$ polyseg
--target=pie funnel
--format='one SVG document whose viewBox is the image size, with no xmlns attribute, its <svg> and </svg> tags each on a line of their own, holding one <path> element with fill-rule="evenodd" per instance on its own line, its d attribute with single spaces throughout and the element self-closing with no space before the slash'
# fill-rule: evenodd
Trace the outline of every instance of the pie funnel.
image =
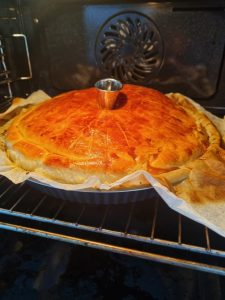
<svg viewBox="0 0 225 300">
<path fill-rule="evenodd" d="M 105 109 L 109 110 L 113 109 L 117 99 L 119 93 L 122 88 L 122 83 L 119 81 L 115 79 L 110 78 L 106 78 L 106 79 L 99 80 L 99 81 L 95 83 L 95 86 L 98 91 L 98 95 L 97 98 L 98 104 L 101 109 Z"/>
</svg>

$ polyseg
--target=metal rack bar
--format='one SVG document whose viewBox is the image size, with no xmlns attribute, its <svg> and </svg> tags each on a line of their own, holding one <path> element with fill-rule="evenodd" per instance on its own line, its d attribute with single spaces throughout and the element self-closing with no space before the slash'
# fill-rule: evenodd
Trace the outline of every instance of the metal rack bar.
<svg viewBox="0 0 225 300">
<path fill-rule="evenodd" d="M 0 85 L 9 84 L 11 84 L 13 81 L 10 79 L 5 79 L 0 81 Z"/>
<path fill-rule="evenodd" d="M 27 39 L 26 35 L 20 33 L 16 33 L 11 35 L 13 36 L 11 37 L 16 38 L 21 38 L 23 39 L 26 53 L 26 56 L 28 68 L 28 75 L 24 76 L 21 76 L 15 80 L 27 80 L 31 79 L 33 75 L 32 74 L 32 70 L 29 51 L 27 40 Z"/>
<path fill-rule="evenodd" d="M 118 241 L 121 239 L 141 243 L 144 245 L 160 246 L 164 249 L 173 249 L 177 251 L 184 251 L 184 253 L 192 253 L 198 255 L 204 255 L 221 259 L 225 259 L 225 251 L 216 249 L 211 246 L 208 229 L 204 228 L 204 235 L 206 243 L 206 247 L 188 243 L 190 244 L 185 243 L 182 234 L 182 216 L 178 214 L 177 221 L 177 239 L 172 240 L 156 238 L 155 233 L 157 226 L 161 222 L 157 218 L 160 213 L 159 198 L 155 199 L 154 205 L 152 218 L 148 221 L 151 223 L 151 236 L 146 231 L 146 236 L 135 230 L 135 234 L 128 232 L 132 219 L 134 210 L 137 211 L 137 203 L 132 203 L 126 215 L 127 220 L 125 226 L 125 231 L 118 229 L 110 229 L 105 223 L 106 219 L 112 216 L 113 212 L 112 206 L 106 206 L 103 211 L 99 210 L 100 217 L 99 226 L 97 226 L 82 223 L 82 219 L 85 213 L 85 219 L 87 222 L 88 211 L 93 210 L 86 205 L 80 206 L 74 206 L 80 208 L 77 218 L 74 222 L 69 222 L 65 216 L 67 202 L 62 200 L 52 201 L 54 199 L 49 199 L 53 206 L 49 211 L 45 209 L 47 196 L 40 194 L 40 199 L 37 199 L 37 194 L 34 198 L 34 191 L 23 184 L 16 186 L 8 182 L 2 177 L 0 177 L 0 186 L 3 190 L 0 196 L 0 215 L 10 216 L 14 220 L 10 228 L 14 231 L 16 227 L 21 232 L 25 231 L 37 235 L 42 229 L 34 229 L 32 223 L 36 226 L 40 227 L 40 223 L 34 223 L 37 221 L 43 224 L 51 224 L 50 229 L 53 225 L 59 228 L 48 232 L 46 237 L 55 239 L 59 238 L 61 240 L 56 232 L 61 228 L 63 230 L 67 228 L 79 230 L 80 233 L 85 232 L 91 232 L 89 234 L 100 233 L 102 237 L 114 237 Z M 30 226 L 25 228 L 20 225 L 15 225 L 14 222 L 21 224 L 21 219 L 27 219 L 31 221 Z M 186 259 L 179 259 L 179 265 L 189 265 L 192 269 L 192 264 Z M 79 239 L 67 233 L 64 237 L 66 241 L 75 240 Z M 145 251 L 139 252 L 143 253 L 142 258 L 151 257 L 151 252 L 145 255 Z M 90 242 L 95 243 L 101 247 L 102 243 L 96 242 L 91 239 L 84 245 Z M 26 203 L 32 204 L 33 208 L 28 210 Z M 134 255 L 136 250 L 132 248 L 128 251 Z M 200 271 L 202 262 L 196 262 Z M 207 270 L 212 270 L 213 260 L 211 265 L 209 264 Z M 173 258 L 167 256 L 165 260 L 173 261 Z M 9 208 L 2 208 L 3 203 L 6 203 Z M 59 213 L 64 218 L 59 220 Z M 112 249 L 110 244 L 107 249 Z M 15 188 L 15 191 L 11 192 L 12 188 Z M 6 199 L 10 199 L 8 205 Z M 128 253 L 124 249 L 122 253 Z M 218 269 L 216 264 L 214 269 Z M 225 264 L 224 266 L 224 275 L 225 273 Z M 47 211 L 48 216 L 45 216 Z M 222 274 L 222 267 L 220 271 Z M 218 272 L 214 270 L 213 272 Z"/>
<path fill-rule="evenodd" d="M 225 276 L 225 269 L 218 267 L 210 267 L 209 265 L 201 263 L 196 263 L 191 261 L 187 262 L 183 261 L 182 259 L 160 255 L 161 254 L 156 254 L 143 251 L 136 250 L 124 247 L 117 246 L 110 244 L 96 242 L 85 239 L 65 236 L 61 234 L 49 232 L 48 231 L 38 230 L 31 228 L 22 226 L 18 226 L 8 223 L 0 222 L 0 228 L 10 230 L 17 232 L 29 234 L 37 236 L 61 241 L 66 242 L 77 245 L 90 247 L 92 248 L 99 249 L 116 253 L 123 254 L 144 259 L 147 259 L 156 262 L 164 263 L 169 264 L 175 266 L 190 268 L 196 270 L 203 271 Z"/>
<path fill-rule="evenodd" d="M 208 229 L 205 225 L 205 230 L 206 244 L 206 249 L 209 251 L 211 251 L 210 242 L 209 234 Z"/>
<path fill-rule="evenodd" d="M 133 234 L 125 234 L 119 231 L 111 230 L 102 228 L 101 231 L 102 234 L 108 235 L 116 237 L 122 237 L 133 240 L 147 243 L 156 245 L 168 247 L 176 249 L 180 249 L 196 253 L 205 254 L 206 252 L 205 248 L 193 245 L 188 244 L 184 244 L 180 245 L 176 242 L 168 240 L 155 238 L 153 239 L 144 236 Z M 21 217 L 27 219 L 31 219 L 33 220 L 52 224 L 52 219 L 35 215 L 28 214 L 16 212 L 15 211 L 11 212 L 8 210 L 1 209 L 0 212 L 6 215 L 13 215 L 17 217 Z M 80 224 L 78 223 L 71 223 L 62 221 L 55 219 L 54 224 L 71 228 L 76 228 L 87 231 L 94 232 L 98 231 L 98 228 Z M 211 249 L 210 254 L 217 257 L 225 257 L 225 251 L 222 251 Z"/>
<path fill-rule="evenodd" d="M 45 200 L 45 199 L 48 197 L 44 195 L 40 200 L 36 206 L 34 208 L 31 213 L 31 216 L 35 215 L 34 214 L 42 204 Z"/>
<path fill-rule="evenodd" d="M 0 20 L 14 20 L 14 21 L 18 19 L 15 17 L 0 17 Z"/>
<path fill-rule="evenodd" d="M 150 234 L 151 239 L 154 239 L 155 234 L 156 222 L 158 210 L 159 201 L 157 198 L 155 201 L 154 211 L 153 222 L 152 221 L 151 236 Z"/>
<path fill-rule="evenodd" d="M 19 33 L 12 33 L 14 34 L 6 35 L 0 35 L 0 85 L 7 85 L 8 95 L 4 95 L 5 100 L 6 99 L 12 99 L 13 97 L 12 87 L 12 83 L 19 80 L 30 80 L 32 77 L 32 70 L 29 51 L 27 39 L 26 35 Z M 26 59 L 27 61 L 28 74 L 15 78 L 10 78 L 9 74 L 11 74 L 10 70 L 8 70 L 7 64 L 5 59 L 6 53 L 5 55 L 3 41 L 4 40 L 9 38 L 14 39 L 22 39 L 24 43 Z M 14 17 L 0 17 L 0 20 L 15 20 L 18 18 Z"/>
<path fill-rule="evenodd" d="M 78 216 L 77 220 L 76 220 L 75 224 L 78 226 L 80 220 L 85 211 L 86 207 L 85 205 L 84 205 L 81 210 L 79 215 Z"/>
<path fill-rule="evenodd" d="M 59 214 L 60 212 L 63 208 L 65 204 L 65 199 L 60 205 L 53 217 L 52 219 L 55 220 Z"/>
<path fill-rule="evenodd" d="M 7 192 L 13 189 L 14 187 L 15 186 L 11 185 L 3 191 L 0 195 L 0 198 L 4 196 Z"/>
<path fill-rule="evenodd" d="M 6 74 L 10 74 L 10 71 L 6 70 L 8 71 L 0 71 L 0 76 L 5 76 Z"/>
<path fill-rule="evenodd" d="M 23 195 L 19 197 L 19 199 L 15 202 L 17 203 L 13 204 L 11 208 L 10 207 L 10 211 L 13 211 L 16 206 L 23 200 L 30 191 L 30 189 L 27 189 Z"/>
<path fill-rule="evenodd" d="M 3 46 L 1 39 L 0 40 L 0 62 L 3 69 L 3 72 L 5 72 L 5 77 L 4 79 L 0 81 L 0 84 L 5 84 L 7 85 L 8 93 L 8 98 L 12 98 L 12 94 L 11 83 L 12 82 L 9 77 L 9 70 L 7 68 L 5 60 L 5 54 L 3 50 L 4 47 Z"/>
<path fill-rule="evenodd" d="M 26 35 L 19 33 L 14 33 L 10 35 L 8 35 L 0 36 L 1 39 L 15 38 L 18 39 L 18 38 L 23 40 L 25 49 L 27 63 L 28 69 L 28 73 L 27 75 L 18 77 L 13 80 L 28 80 L 32 78 L 32 70 L 30 56 L 27 39 Z M 2 56 L 2 62 L 4 69 L 4 71 L 8 71 L 6 65 L 4 58 L 5 54 L 3 51 L 3 45 L 0 39 L 0 53 Z M 6 79 L 10 79 L 7 76 L 6 74 Z"/>
<path fill-rule="evenodd" d="M 19 185 L 16 185 L 16 186 L 12 184 L 13 185 L 10 185 L 14 191 L 18 193 L 23 187 L 24 185 L 24 183 L 23 183 Z M 1 205 L 5 205 L 10 201 L 10 197 L 5 198 L 7 199 L 3 198 L 5 199 L 1 202 Z M 4 194 L 0 195 L 0 199 L 5 195 L 3 191 L 3 193 Z"/>
<path fill-rule="evenodd" d="M 178 218 L 178 244 L 181 245 L 182 243 L 182 217 L 179 213 Z"/>
</svg>

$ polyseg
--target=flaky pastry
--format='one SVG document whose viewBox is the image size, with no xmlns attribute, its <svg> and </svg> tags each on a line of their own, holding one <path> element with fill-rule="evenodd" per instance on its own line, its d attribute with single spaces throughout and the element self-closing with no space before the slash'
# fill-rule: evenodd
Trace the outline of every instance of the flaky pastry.
<svg viewBox="0 0 225 300">
<path fill-rule="evenodd" d="M 97 175 L 103 183 L 110 183 L 137 170 L 144 170 L 159 178 L 167 181 L 172 184 L 176 184 L 185 179 L 191 173 L 189 164 L 220 145 L 220 136 L 217 130 L 210 120 L 203 113 L 198 110 L 180 94 L 173 94 L 169 97 L 153 89 L 131 85 L 124 85 L 123 89 L 118 98 L 115 108 L 111 110 L 104 110 L 99 108 L 96 100 L 97 92 L 95 88 L 68 92 L 29 108 L 22 112 L 11 121 L 5 134 L 5 147 L 9 158 L 18 166 L 26 170 L 43 174 L 48 177 L 62 183 L 83 183 L 92 175 Z M 137 184 L 146 184 L 143 180 Z"/>
</svg>

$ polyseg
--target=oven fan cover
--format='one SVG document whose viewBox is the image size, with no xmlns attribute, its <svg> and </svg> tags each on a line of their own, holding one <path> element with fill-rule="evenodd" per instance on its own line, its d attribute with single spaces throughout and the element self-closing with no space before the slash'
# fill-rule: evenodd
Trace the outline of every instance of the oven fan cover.
<svg viewBox="0 0 225 300">
<path fill-rule="evenodd" d="M 136 13 L 123 13 L 109 19 L 102 27 L 97 37 L 95 50 L 96 52 L 96 58 L 98 65 L 104 74 L 118 79 L 124 82 L 137 83 L 147 83 L 153 79 L 159 71 L 163 61 L 164 52 L 163 49 L 163 42 L 159 31 L 156 26 L 150 18 L 140 13 Z"/>
</svg>

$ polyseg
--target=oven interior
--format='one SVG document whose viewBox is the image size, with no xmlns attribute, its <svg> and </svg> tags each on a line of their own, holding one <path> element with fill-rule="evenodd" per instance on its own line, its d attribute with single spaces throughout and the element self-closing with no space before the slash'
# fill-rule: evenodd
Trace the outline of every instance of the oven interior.
<svg viewBox="0 0 225 300">
<path fill-rule="evenodd" d="M 205 107 L 218 115 L 225 115 L 225 61 L 224 57 L 225 31 L 225 1 L 170 1 L 106 1 L 51 0 L 47 1 L 23 0 L 0 0 L 0 110 L 6 110 L 14 96 L 26 97 L 33 91 L 41 89 L 52 96 L 69 90 L 90 87 L 98 80 L 105 77 L 115 77 L 123 82 L 152 87 L 164 92 L 180 92 L 192 98 Z M 1 176 L 0 181 L 0 227 L 6 229 L 30 234 L 109 251 L 116 252 L 147 259 L 224 275 L 225 271 L 225 242 L 223 238 L 204 227 L 170 210 L 156 193 L 153 198 L 121 205 L 97 205 L 73 203 L 50 197 L 32 189 L 26 184 L 14 185 Z"/>
</svg>

